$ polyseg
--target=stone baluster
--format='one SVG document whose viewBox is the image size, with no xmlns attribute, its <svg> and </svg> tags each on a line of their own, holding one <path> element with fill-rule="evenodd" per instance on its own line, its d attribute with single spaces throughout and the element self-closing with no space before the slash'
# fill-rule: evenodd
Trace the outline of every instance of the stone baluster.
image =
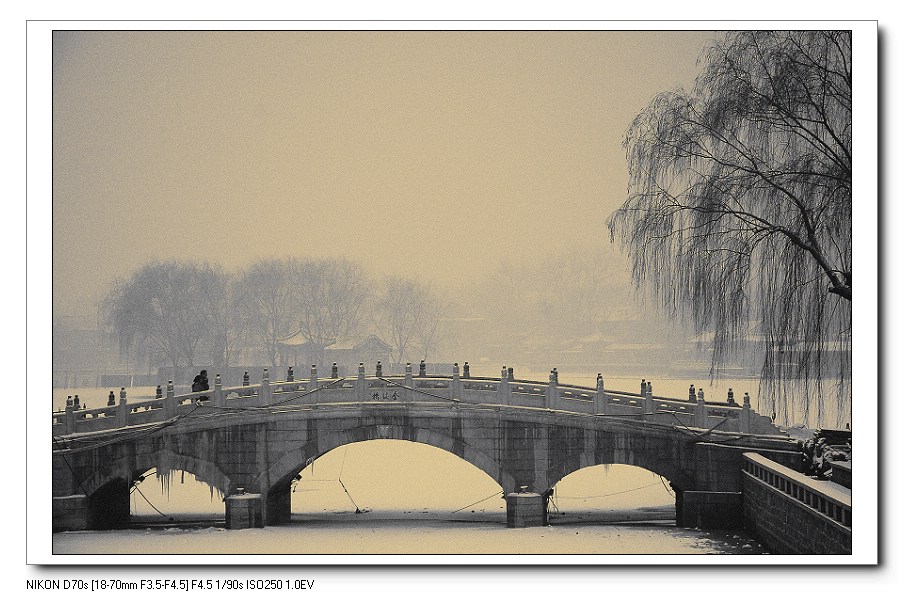
<svg viewBox="0 0 904 605">
<path fill-rule="evenodd" d="M 262 378 L 259 394 L 259 405 L 264 406 L 270 406 L 272 399 L 270 381 L 268 368 L 264 368 Z"/>
<path fill-rule="evenodd" d="M 308 393 L 310 393 L 306 399 L 308 403 L 318 403 L 321 398 L 318 390 L 318 383 L 317 366 L 312 364 L 310 374 L 310 380 L 308 386 Z"/>
<path fill-rule="evenodd" d="M 653 400 L 653 396 L 652 381 L 646 383 L 644 395 L 644 403 L 643 408 L 645 415 L 643 420 L 652 420 L 652 415 L 655 410 L 655 406 Z"/>
<path fill-rule="evenodd" d="M 749 393 L 745 392 L 742 409 L 740 412 L 739 425 L 740 423 L 740 432 L 749 434 L 751 431 L 751 417 L 752 413 Z"/>
<path fill-rule="evenodd" d="M 456 361 L 453 366 L 452 380 L 450 384 L 450 391 L 449 396 L 454 400 L 460 401 L 462 398 L 462 388 L 458 363 Z"/>
<path fill-rule="evenodd" d="M 222 381 L 221 376 L 218 372 L 215 376 L 214 385 L 214 391 L 213 395 L 212 400 L 214 406 L 223 407 L 225 404 L 225 399 L 222 388 Z"/>
<path fill-rule="evenodd" d="M 503 366 L 501 374 L 501 378 L 497 388 L 497 402 L 501 405 L 509 405 L 511 397 L 510 386 L 508 379 L 508 373 L 507 368 Z"/>
<path fill-rule="evenodd" d="M 363 363 L 359 363 L 356 385 L 356 397 L 358 402 L 367 402 L 367 384 L 365 374 L 365 368 Z"/>
<path fill-rule="evenodd" d="M 549 377 L 549 384 L 547 385 L 545 401 L 545 407 L 549 409 L 556 409 L 558 406 L 559 397 L 558 388 L 558 373 L 556 368 L 553 368 Z"/>
<path fill-rule="evenodd" d="M 596 391 L 594 395 L 594 405 L 593 414 L 609 414 L 608 403 L 608 397 L 604 389 L 604 380 L 601 373 L 598 373 L 596 384 Z"/>
<path fill-rule="evenodd" d="M 71 399 L 67 399 L 67 403 L 65 409 L 65 430 L 67 434 L 75 432 L 75 423 L 74 408 Z"/>
<path fill-rule="evenodd" d="M 128 420 L 129 410 L 127 406 L 127 395 L 125 389 L 121 388 L 119 395 L 119 403 L 116 409 L 116 417 L 117 421 L 116 423 L 118 427 L 124 427 L 128 425 Z"/>
<path fill-rule="evenodd" d="M 410 362 L 406 364 L 404 383 L 404 387 L 402 401 L 407 403 L 412 401 L 413 392 L 412 390 L 414 385 L 413 380 L 411 363 Z"/>
<path fill-rule="evenodd" d="M 177 406 L 175 396 L 173 380 L 167 380 L 166 395 L 164 402 L 165 418 L 171 418 L 175 416 Z"/>
<path fill-rule="evenodd" d="M 691 385 L 689 393 L 689 400 L 695 404 L 694 413 L 694 425 L 700 428 L 708 428 L 708 416 L 704 399 L 698 399 L 694 390 L 693 385 Z"/>
</svg>

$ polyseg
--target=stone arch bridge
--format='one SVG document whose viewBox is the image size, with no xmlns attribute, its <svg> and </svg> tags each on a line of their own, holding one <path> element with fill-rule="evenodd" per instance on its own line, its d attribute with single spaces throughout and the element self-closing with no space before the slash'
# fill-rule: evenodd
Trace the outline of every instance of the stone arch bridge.
<svg viewBox="0 0 904 605">
<path fill-rule="evenodd" d="M 700 526 L 733 524 L 740 511 L 742 453 L 757 452 L 780 462 L 797 460 L 797 443 L 745 404 L 687 401 L 653 396 L 651 384 L 640 395 L 606 390 L 600 375 L 596 389 L 560 384 L 554 371 L 548 383 L 518 380 L 504 369 L 500 378 L 479 378 L 460 375 L 457 364 L 451 376 L 412 375 L 410 367 L 404 376 L 366 375 L 362 364 L 356 377 L 319 378 L 314 367 L 309 379 L 270 382 L 266 369 L 261 383 L 224 388 L 218 377 L 210 391 L 177 395 L 171 382 L 155 399 L 128 403 L 124 390 L 115 404 L 93 409 L 68 409 L 53 414 L 53 498 L 54 530 L 124 527 L 129 523 L 129 491 L 135 481 L 150 469 L 188 471 L 225 495 L 227 528 L 280 524 L 289 519 L 291 483 L 304 467 L 335 447 L 373 439 L 400 439 L 431 445 L 463 458 L 493 478 L 506 493 L 509 526 L 545 524 L 547 499 L 558 480 L 582 467 L 616 463 L 643 467 L 668 479 L 675 491 L 678 524 Z"/>
</svg>

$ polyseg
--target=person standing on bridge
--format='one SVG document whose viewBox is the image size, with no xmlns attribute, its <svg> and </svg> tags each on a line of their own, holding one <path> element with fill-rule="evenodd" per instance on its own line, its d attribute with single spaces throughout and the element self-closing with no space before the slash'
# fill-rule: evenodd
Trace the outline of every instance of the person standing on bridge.
<svg viewBox="0 0 904 605">
<path fill-rule="evenodd" d="M 201 385 L 201 375 L 197 374 L 194 378 L 192 383 L 191 388 L 192 393 L 200 392 L 202 390 Z"/>
<path fill-rule="evenodd" d="M 210 389 L 206 370 L 202 370 L 199 375 L 200 379 L 199 386 L 200 386 L 199 391 L 206 391 Z M 210 399 L 206 396 L 200 397 L 200 401 L 207 401 Z"/>
</svg>

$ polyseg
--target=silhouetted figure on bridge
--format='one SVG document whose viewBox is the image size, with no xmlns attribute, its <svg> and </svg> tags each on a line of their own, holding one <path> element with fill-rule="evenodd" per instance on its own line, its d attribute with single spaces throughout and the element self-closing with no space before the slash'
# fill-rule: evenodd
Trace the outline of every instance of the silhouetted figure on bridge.
<svg viewBox="0 0 904 605">
<path fill-rule="evenodd" d="M 108 406 L 115 406 L 116 404 L 116 400 L 115 395 L 113 390 L 110 390 L 109 393 L 107 403 Z"/>
<path fill-rule="evenodd" d="M 381 377 L 383 376 L 382 367 L 381 361 L 378 361 L 376 365 L 376 375 L 377 377 Z"/>
<path fill-rule="evenodd" d="M 727 401 L 729 405 L 735 405 L 734 393 L 732 388 L 729 388 L 728 391 L 727 397 Z"/>
<path fill-rule="evenodd" d="M 695 402 L 697 401 L 696 392 L 693 384 L 691 384 L 689 390 L 688 401 L 691 402 Z"/>
<path fill-rule="evenodd" d="M 426 365 L 425 360 L 421 360 L 419 367 L 419 377 L 426 377 Z"/>
<path fill-rule="evenodd" d="M 250 384 L 250 380 L 249 373 L 245 370 L 242 381 L 242 386 L 249 386 Z"/>
<path fill-rule="evenodd" d="M 202 370 L 194 379 L 191 387 L 192 393 L 205 391 L 209 390 L 209 384 L 206 370 Z M 207 401 L 209 398 L 205 396 L 200 396 L 197 401 Z"/>
<path fill-rule="evenodd" d="M 466 361 L 464 364 L 463 369 L 463 373 L 462 377 L 465 378 L 470 378 L 470 367 L 468 362 Z"/>
<path fill-rule="evenodd" d="M 73 401 L 74 409 L 77 410 L 81 409 L 80 403 L 79 396 L 76 394 Z"/>
<path fill-rule="evenodd" d="M 331 378 L 334 379 L 338 379 L 338 367 L 336 362 L 333 362 L 331 369 Z"/>
</svg>

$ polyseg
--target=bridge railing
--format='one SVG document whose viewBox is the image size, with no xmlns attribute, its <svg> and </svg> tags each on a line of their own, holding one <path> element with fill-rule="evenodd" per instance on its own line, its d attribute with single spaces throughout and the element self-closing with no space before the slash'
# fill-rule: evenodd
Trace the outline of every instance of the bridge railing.
<svg viewBox="0 0 904 605">
<path fill-rule="evenodd" d="M 367 375 L 361 363 L 356 377 L 339 377 L 334 370 L 330 378 L 320 378 L 314 365 L 307 380 L 294 380 L 291 370 L 285 381 L 270 381 L 268 370 L 264 370 L 261 383 L 224 388 L 218 374 L 211 390 L 176 394 L 172 381 L 168 383 L 165 394 L 159 386 L 156 398 L 129 403 L 124 388 L 120 393 L 119 403 L 99 408 L 77 409 L 70 408 L 53 414 L 53 435 L 99 431 L 163 421 L 187 414 L 198 416 L 214 413 L 221 409 L 262 409 L 275 406 L 357 403 L 439 403 L 451 405 L 487 405 L 520 407 L 603 416 L 617 416 L 655 424 L 678 425 L 687 428 L 758 434 L 781 434 L 770 420 L 753 411 L 746 396 L 743 406 L 730 403 L 711 403 L 654 396 L 651 383 L 641 383 L 641 394 L 605 390 L 602 376 L 598 375 L 596 388 L 559 383 L 557 370 L 552 371 L 548 382 L 515 379 L 512 371 L 504 368 L 499 378 L 469 376 L 467 370 L 462 376 L 456 363 L 451 376 L 431 376 L 426 374 L 422 363 L 420 373 L 414 375 L 409 363 L 403 376 L 382 376 L 378 366 L 377 375 Z"/>
</svg>

